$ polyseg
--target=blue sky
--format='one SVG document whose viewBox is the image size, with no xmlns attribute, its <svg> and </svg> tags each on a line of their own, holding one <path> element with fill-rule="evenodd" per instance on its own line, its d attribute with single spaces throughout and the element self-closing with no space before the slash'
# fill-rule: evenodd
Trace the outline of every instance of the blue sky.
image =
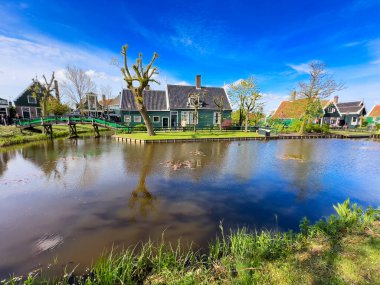
<svg viewBox="0 0 380 285">
<path fill-rule="evenodd" d="M 120 47 L 127 42 L 130 47 L 129 54 L 134 59 L 141 50 L 147 62 L 155 50 L 161 57 L 155 62 L 160 71 L 159 80 L 162 84 L 169 83 L 193 84 L 196 73 L 202 75 L 202 84 L 210 86 L 221 86 L 252 75 L 256 77 L 262 92 L 266 95 L 267 111 L 275 108 L 307 75 L 307 64 L 313 60 L 322 60 L 338 81 L 344 81 L 347 88 L 339 93 L 340 101 L 365 99 L 367 108 L 380 101 L 380 0 L 260 1 L 173 1 L 59 1 L 0 1 L 0 98 L 14 98 L 25 88 L 32 78 L 55 71 L 59 79 L 63 79 L 63 70 L 67 64 L 74 64 L 86 70 L 99 86 L 110 85 L 115 96 L 124 85 L 119 70 L 111 64 L 112 58 L 119 57 Z"/>
</svg>

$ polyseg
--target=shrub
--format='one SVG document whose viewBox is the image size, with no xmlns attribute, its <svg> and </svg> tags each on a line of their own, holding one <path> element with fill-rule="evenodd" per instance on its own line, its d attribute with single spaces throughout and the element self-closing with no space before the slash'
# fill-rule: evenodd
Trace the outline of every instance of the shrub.
<svg viewBox="0 0 380 285">
<path fill-rule="evenodd" d="M 145 124 L 138 124 L 134 126 L 133 129 L 135 131 L 145 131 L 147 130 Z"/>
</svg>

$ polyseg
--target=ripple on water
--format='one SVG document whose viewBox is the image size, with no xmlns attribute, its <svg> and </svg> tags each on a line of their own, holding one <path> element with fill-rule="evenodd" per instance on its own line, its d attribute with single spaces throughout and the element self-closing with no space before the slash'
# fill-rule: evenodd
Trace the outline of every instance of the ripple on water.
<svg viewBox="0 0 380 285">
<path fill-rule="evenodd" d="M 59 245 L 63 244 L 63 237 L 57 234 L 44 234 L 41 238 L 36 241 L 33 247 L 35 253 L 38 254 L 48 250 L 52 250 L 59 246 Z"/>
</svg>

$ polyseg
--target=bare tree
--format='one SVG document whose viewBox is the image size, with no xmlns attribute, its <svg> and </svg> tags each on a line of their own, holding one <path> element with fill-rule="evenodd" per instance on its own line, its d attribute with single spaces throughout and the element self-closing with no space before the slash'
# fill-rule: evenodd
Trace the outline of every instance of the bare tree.
<svg viewBox="0 0 380 285">
<path fill-rule="evenodd" d="M 222 131 L 223 114 L 224 108 L 224 98 L 223 96 L 217 97 L 215 96 L 213 99 L 213 100 L 215 104 L 218 108 L 218 111 L 220 115 L 219 126 L 219 130 Z"/>
<path fill-rule="evenodd" d="M 302 123 L 299 131 L 302 135 L 304 133 L 306 121 L 310 120 L 314 116 L 320 113 L 322 109 L 321 106 L 321 100 L 326 98 L 330 96 L 334 93 L 343 89 L 344 89 L 344 83 L 338 83 L 334 80 L 332 76 L 327 73 L 325 64 L 318 61 L 314 61 L 309 64 L 311 70 L 310 71 L 309 82 L 299 82 L 299 89 L 296 95 L 301 99 L 306 99 L 306 102 L 302 118 Z"/>
<path fill-rule="evenodd" d="M 79 110 L 82 115 L 83 112 L 83 107 L 86 94 L 90 92 L 94 92 L 96 90 L 96 86 L 88 74 L 82 69 L 78 67 L 67 65 L 65 74 L 66 80 L 62 84 L 62 88 L 63 92 L 69 99 Z"/>
<path fill-rule="evenodd" d="M 261 100 L 263 96 L 258 87 L 256 81 L 254 77 L 249 77 L 248 79 L 242 80 L 237 83 L 234 83 L 229 86 L 229 90 L 228 92 L 231 97 L 236 98 L 239 105 L 239 107 L 242 111 L 245 118 L 245 132 L 248 132 L 249 116 L 250 113 L 262 110 L 263 104 L 264 104 Z"/>
<path fill-rule="evenodd" d="M 139 57 L 136 59 L 136 63 L 131 66 L 134 72 L 132 76 L 128 67 L 127 59 L 127 55 L 128 45 L 123 45 L 121 53 L 123 55 L 124 61 L 124 67 L 121 68 L 121 71 L 125 80 L 127 84 L 127 88 L 131 90 L 135 98 L 136 106 L 144 120 L 148 135 L 151 136 L 155 135 L 151 121 L 145 105 L 144 104 L 143 95 L 144 91 L 149 85 L 152 82 L 159 84 L 159 82 L 152 78 L 154 75 L 158 74 L 157 68 L 152 66 L 155 60 L 159 57 L 157 53 L 154 53 L 152 58 L 149 64 L 144 68 L 142 60 L 142 53 L 139 53 Z M 137 86 L 132 85 L 136 81 Z"/>
<path fill-rule="evenodd" d="M 190 106 L 194 108 L 193 123 L 193 129 L 195 133 L 196 131 L 196 127 L 198 123 L 198 113 L 199 108 L 201 108 L 205 99 L 206 93 L 205 89 L 200 92 L 193 92 L 188 94 L 188 101 Z"/>
</svg>

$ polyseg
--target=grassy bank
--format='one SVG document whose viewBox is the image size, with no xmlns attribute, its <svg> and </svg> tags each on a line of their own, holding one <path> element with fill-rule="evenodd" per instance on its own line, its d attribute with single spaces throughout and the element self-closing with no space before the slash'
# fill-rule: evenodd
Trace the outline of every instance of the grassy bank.
<svg viewBox="0 0 380 285">
<path fill-rule="evenodd" d="M 31 142 L 44 140 L 48 140 L 50 138 L 42 133 L 34 132 L 27 130 L 20 131 L 20 129 L 13 126 L 0 126 L 0 147 L 10 146 L 13 145 Z M 69 131 L 68 126 L 53 126 L 53 138 L 65 137 L 69 137 Z M 93 127 L 90 125 L 81 125 L 77 124 L 77 133 L 80 134 L 90 133 L 93 132 Z M 105 131 L 108 129 L 99 128 L 100 131 Z M 35 128 L 42 131 L 42 127 Z"/>
<path fill-rule="evenodd" d="M 146 132 L 127 134 L 118 134 L 118 136 L 128 138 L 134 139 L 149 140 L 156 140 L 179 139 L 185 139 L 208 138 L 227 138 L 250 137 L 263 137 L 255 132 L 246 132 L 236 131 L 232 132 L 224 131 L 222 132 L 213 130 L 215 131 L 201 131 L 193 132 L 189 131 L 183 132 L 179 131 L 175 132 L 156 132 L 156 136 L 149 136 Z"/>
<path fill-rule="evenodd" d="M 207 255 L 181 245 L 174 247 L 165 242 L 157 243 L 149 242 L 121 252 L 114 251 L 104 255 L 83 275 L 76 277 L 70 272 L 60 279 L 45 281 L 38 275 L 30 275 L 26 281 L 14 279 L 2 282 L 6 284 L 129 284 L 380 284 L 380 231 L 379 212 L 370 208 L 364 211 L 356 205 L 352 205 L 347 201 L 334 207 L 337 214 L 311 225 L 306 218 L 301 221 L 299 233 L 257 232 L 243 228 L 233 232 L 225 233 L 221 225 L 221 234 L 211 243 Z"/>
</svg>

